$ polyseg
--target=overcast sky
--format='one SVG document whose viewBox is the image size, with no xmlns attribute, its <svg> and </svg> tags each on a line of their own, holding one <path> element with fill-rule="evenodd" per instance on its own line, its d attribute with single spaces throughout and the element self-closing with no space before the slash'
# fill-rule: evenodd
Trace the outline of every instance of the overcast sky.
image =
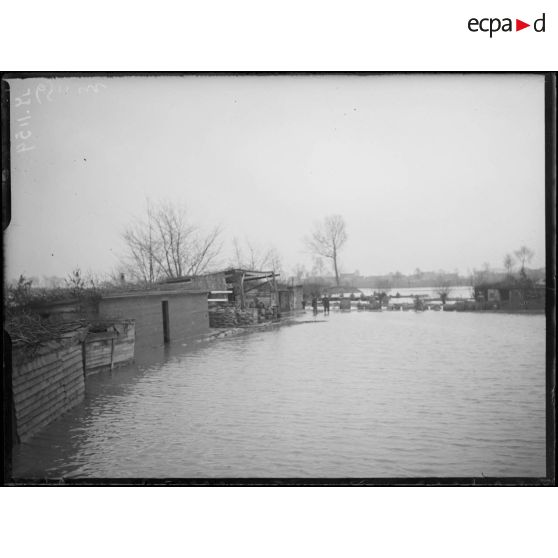
<svg viewBox="0 0 558 558">
<path fill-rule="evenodd" d="M 65 275 L 75 267 L 101 275 L 117 268 L 126 255 L 121 233 L 132 218 L 143 213 L 146 198 L 186 204 L 191 220 L 207 228 L 219 225 L 223 228 L 223 265 L 230 261 L 234 236 L 263 248 L 276 247 L 288 272 L 298 263 L 312 268 L 312 257 L 303 243 L 317 221 L 334 212 L 346 218 L 348 241 L 341 254 L 341 271 L 375 275 L 395 271 L 472 269 L 486 262 L 501 268 L 504 255 L 526 244 L 536 252 L 531 267 L 544 267 L 545 231 L 544 204 L 544 77 L 532 75 L 391 75 L 381 76 L 154 77 L 11 80 L 12 222 L 5 240 L 7 277 Z M 16 152 L 23 138 L 26 151 Z"/>
</svg>

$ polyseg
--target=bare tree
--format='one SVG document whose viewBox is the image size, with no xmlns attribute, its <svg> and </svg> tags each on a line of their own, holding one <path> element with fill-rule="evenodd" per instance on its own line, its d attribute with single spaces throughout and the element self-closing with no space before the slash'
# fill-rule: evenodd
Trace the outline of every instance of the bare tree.
<svg viewBox="0 0 558 558">
<path fill-rule="evenodd" d="M 311 271 L 311 275 L 314 277 L 320 277 L 324 276 L 325 272 L 325 268 L 323 260 L 321 257 L 315 257 L 313 262 L 313 266 Z"/>
<path fill-rule="evenodd" d="M 277 250 L 273 246 L 268 252 L 268 256 L 270 265 L 273 272 L 279 275 L 284 277 L 285 275 L 283 267 L 283 262 L 281 256 Z"/>
<path fill-rule="evenodd" d="M 304 265 L 299 263 L 293 268 L 292 276 L 296 279 L 297 283 L 302 281 L 304 277 L 308 275 L 308 273 Z"/>
<path fill-rule="evenodd" d="M 147 283 L 152 283 L 164 277 L 171 278 L 201 274 L 205 272 L 218 255 L 221 247 L 219 242 L 220 230 L 218 227 L 204 233 L 200 227 L 188 220 L 185 207 L 167 202 L 154 205 L 148 202 L 146 216 L 142 219 L 137 219 L 125 230 L 123 237 L 129 252 L 129 270 L 133 277 Z"/>
<path fill-rule="evenodd" d="M 451 284 L 449 280 L 445 277 L 443 275 L 439 275 L 436 280 L 435 291 L 439 295 L 443 305 L 445 305 L 448 297 L 451 291 Z"/>
<path fill-rule="evenodd" d="M 159 278 L 159 273 L 158 266 L 155 259 L 155 255 L 159 250 L 154 213 L 151 203 L 147 202 L 146 215 L 144 219 L 136 218 L 132 224 L 124 231 L 123 238 L 127 246 L 130 260 L 128 268 L 132 277 L 145 283 L 152 284 Z"/>
<path fill-rule="evenodd" d="M 129 278 L 129 267 L 125 263 L 121 263 L 108 272 L 98 279 L 98 283 L 101 287 L 108 288 L 113 288 L 123 286 Z"/>
<path fill-rule="evenodd" d="M 186 274 L 195 276 L 207 272 L 213 266 L 219 255 L 221 250 L 221 246 L 220 239 L 221 231 L 220 227 L 215 227 L 206 233 L 199 231 L 194 232 L 192 239 L 188 246 L 190 255 L 186 263 L 187 267 Z"/>
<path fill-rule="evenodd" d="M 331 260 L 335 276 L 336 284 L 339 287 L 339 252 L 347 240 L 346 226 L 343 217 L 339 215 L 332 215 L 326 217 L 321 224 L 316 225 L 311 237 L 307 242 L 310 249 L 317 255 Z"/>
<path fill-rule="evenodd" d="M 90 272 L 84 274 L 79 267 L 75 267 L 67 276 L 64 281 L 67 289 L 69 289 L 74 296 L 80 297 L 87 292 L 92 292 L 97 289 L 98 281 Z"/>
<path fill-rule="evenodd" d="M 503 263 L 507 273 L 508 277 L 511 277 L 512 275 L 515 264 L 514 260 L 511 254 L 507 253 L 504 259 Z"/>
<path fill-rule="evenodd" d="M 514 253 L 521 265 L 520 273 L 525 277 L 525 264 L 530 262 L 533 258 L 535 254 L 534 251 L 525 246 L 522 246 L 518 249 Z"/>
<path fill-rule="evenodd" d="M 238 239 L 234 237 L 233 244 L 235 256 L 234 259 L 234 265 L 242 269 L 254 271 L 267 270 L 271 270 L 278 274 L 282 274 L 283 270 L 282 260 L 280 255 L 274 246 L 265 249 L 245 239 L 243 246 Z"/>
</svg>

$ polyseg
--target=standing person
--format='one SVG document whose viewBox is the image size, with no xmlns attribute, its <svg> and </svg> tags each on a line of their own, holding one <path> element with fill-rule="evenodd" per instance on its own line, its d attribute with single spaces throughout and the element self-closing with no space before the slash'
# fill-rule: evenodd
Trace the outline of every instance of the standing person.
<svg viewBox="0 0 558 558">
<path fill-rule="evenodd" d="M 313 314 L 316 315 L 317 315 L 318 311 L 317 305 L 318 307 L 317 297 L 315 296 L 312 297 L 312 302 Z"/>
<path fill-rule="evenodd" d="M 330 303 L 328 295 L 326 294 L 323 298 L 322 303 L 323 301 L 324 313 L 329 315 L 330 307 Z"/>
</svg>

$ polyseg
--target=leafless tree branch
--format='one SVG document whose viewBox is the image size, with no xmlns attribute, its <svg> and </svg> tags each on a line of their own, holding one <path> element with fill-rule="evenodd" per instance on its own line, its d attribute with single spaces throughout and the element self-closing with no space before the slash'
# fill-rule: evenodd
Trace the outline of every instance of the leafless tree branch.
<svg viewBox="0 0 558 558">
<path fill-rule="evenodd" d="M 186 275 L 198 275 L 208 270 L 209 266 L 219 255 L 221 248 L 219 241 L 221 231 L 218 226 L 205 234 L 199 226 L 189 222 L 185 207 L 167 202 L 154 205 L 148 202 L 145 219 L 138 219 L 124 231 L 123 238 L 128 248 L 129 266 L 133 277 L 147 283 L 152 283 L 163 277 L 174 278 Z"/>
<path fill-rule="evenodd" d="M 342 215 L 330 215 L 324 219 L 324 221 L 316 226 L 311 236 L 307 241 L 307 245 L 315 255 L 329 259 L 332 261 L 333 268 L 337 285 L 339 286 L 339 252 L 347 240 L 346 226 Z"/>
</svg>

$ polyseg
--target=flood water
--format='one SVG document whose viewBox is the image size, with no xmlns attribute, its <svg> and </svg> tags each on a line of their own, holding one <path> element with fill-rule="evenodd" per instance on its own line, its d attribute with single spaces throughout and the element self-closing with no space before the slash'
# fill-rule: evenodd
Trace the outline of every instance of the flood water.
<svg viewBox="0 0 558 558">
<path fill-rule="evenodd" d="M 221 477 L 286 477 L 545 476 L 545 316 L 440 312 L 355 312 L 319 316 L 316 323 L 309 312 L 297 319 L 306 322 L 185 347 L 176 345 L 156 363 L 138 364 L 88 379 L 86 400 L 14 451 L 14 478 Z"/>
</svg>

